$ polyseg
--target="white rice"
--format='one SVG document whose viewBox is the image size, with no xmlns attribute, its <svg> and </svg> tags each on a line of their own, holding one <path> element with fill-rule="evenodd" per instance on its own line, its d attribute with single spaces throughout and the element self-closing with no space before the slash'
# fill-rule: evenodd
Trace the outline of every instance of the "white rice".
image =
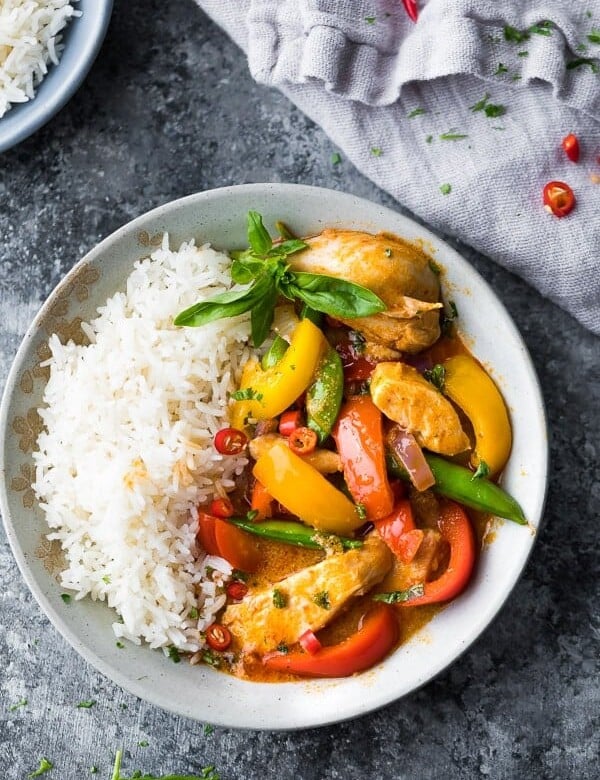
<svg viewBox="0 0 600 780">
<path fill-rule="evenodd" d="M 34 488 L 52 531 L 48 538 L 61 541 L 68 563 L 60 578 L 64 587 L 76 591 L 76 598 L 105 599 L 123 620 L 112 625 L 117 637 L 193 652 L 203 647 L 202 633 L 225 602 L 223 588 L 232 568 L 221 558 L 207 557 L 196 548 L 197 506 L 232 487 L 247 461 L 244 456 L 221 457 L 212 445 L 215 432 L 227 425 L 228 394 L 239 379 L 240 367 L 247 358 L 248 315 L 218 321 L 200 328 L 177 328 L 172 325 L 173 316 L 198 300 L 225 290 L 230 284 L 230 258 L 207 247 L 183 243 L 178 252 L 170 251 L 166 236 L 161 249 L 137 264 L 127 281 L 126 292 L 118 292 L 99 309 L 99 317 L 83 327 L 90 340 L 90 345 L 62 344 L 55 334 L 50 339 L 50 375 L 40 413 L 47 429 L 38 437 Z"/>
<path fill-rule="evenodd" d="M 60 42 L 62 37 L 59 33 L 63 30 L 72 17 L 82 15 L 70 4 L 79 0 L 0 0 L 0 118 L 10 109 L 11 104 L 26 102 L 34 98 L 35 89 L 47 74 L 49 64 L 58 64 L 63 47 Z"/>
</svg>

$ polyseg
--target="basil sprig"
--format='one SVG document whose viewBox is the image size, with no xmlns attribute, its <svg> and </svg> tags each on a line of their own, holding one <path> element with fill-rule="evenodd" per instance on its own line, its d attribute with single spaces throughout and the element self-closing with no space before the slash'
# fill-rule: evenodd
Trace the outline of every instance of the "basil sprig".
<svg viewBox="0 0 600 780">
<path fill-rule="evenodd" d="M 251 311 L 251 337 L 255 347 L 260 346 L 268 336 L 273 320 L 277 298 L 281 295 L 291 300 L 299 299 L 312 309 L 342 319 L 365 317 L 385 310 L 385 305 L 379 297 L 369 290 L 357 284 L 325 275 L 291 271 L 287 260 L 289 256 L 308 248 L 308 244 L 297 238 L 290 238 L 274 245 L 271 237 L 263 223 L 261 215 L 251 210 L 248 214 L 248 235 L 249 249 L 234 254 L 231 270 L 231 277 L 234 282 L 248 287 L 219 294 L 206 301 L 199 302 L 178 314 L 174 321 L 174 325 L 196 327 L 224 317 L 232 317 Z"/>
</svg>

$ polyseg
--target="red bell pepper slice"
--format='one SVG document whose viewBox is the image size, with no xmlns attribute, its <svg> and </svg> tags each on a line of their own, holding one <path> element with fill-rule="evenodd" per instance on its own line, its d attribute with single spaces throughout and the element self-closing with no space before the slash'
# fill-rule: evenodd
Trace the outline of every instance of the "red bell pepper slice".
<svg viewBox="0 0 600 780">
<path fill-rule="evenodd" d="M 355 502 L 364 506 L 367 520 L 373 521 L 387 516 L 393 509 L 394 497 L 387 475 L 381 413 L 369 396 L 358 396 L 348 400 L 342 407 L 332 434 L 342 461 L 344 477 L 350 492 Z"/>
<path fill-rule="evenodd" d="M 400 603 L 400 607 L 410 607 L 447 601 L 459 595 L 468 583 L 474 567 L 476 555 L 476 549 L 475 536 L 470 522 L 463 508 L 457 503 L 447 500 L 441 504 L 438 525 L 441 535 L 448 543 L 450 547 L 450 558 L 445 572 L 436 580 L 424 583 L 423 594 Z"/>
<path fill-rule="evenodd" d="M 408 564 L 413 560 L 423 539 L 423 531 L 416 528 L 411 505 L 409 499 L 400 499 L 396 503 L 392 512 L 385 518 L 375 521 L 375 526 L 381 538 L 401 561 Z"/>
<path fill-rule="evenodd" d="M 265 656 L 262 661 L 267 668 L 312 677 L 345 677 L 370 668 L 383 659 L 395 645 L 399 638 L 399 625 L 393 609 L 384 604 L 378 605 L 367 614 L 357 632 L 337 645 L 325 647 L 313 655 L 305 653 L 292 653 L 286 654 L 276 653 Z"/>
<path fill-rule="evenodd" d="M 255 540 L 248 534 L 242 531 L 226 521 L 200 511 L 197 538 L 204 551 L 211 555 L 219 556 L 225 559 L 235 568 L 245 571 L 251 572 L 255 571 L 260 561 L 260 553 Z"/>
</svg>

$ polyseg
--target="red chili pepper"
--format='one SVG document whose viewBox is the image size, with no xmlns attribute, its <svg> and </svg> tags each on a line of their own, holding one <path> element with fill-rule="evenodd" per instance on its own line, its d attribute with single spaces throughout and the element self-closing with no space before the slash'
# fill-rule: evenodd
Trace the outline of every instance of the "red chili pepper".
<svg viewBox="0 0 600 780">
<path fill-rule="evenodd" d="M 555 216 L 561 218 L 569 214 L 573 209 L 576 202 L 574 193 L 569 185 L 560 181 L 551 181 L 545 185 L 543 192 L 543 201 L 546 209 Z"/>
<path fill-rule="evenodd" d="M 298 641 L 305 651 L 311 655 L 315 655 L 323 648 L 321 643 L 312 630 L 308 629 L 299 639 Z"/>
<path fill-rule="evenodd" d="M 571 133 L 563 139 L 561 144 L 564 151 L 569 160 L 576 163 L 579 160 L 580 152 L 579 142 L 577 136 Z"/>
<path fill-rule="evenodd" d="M 215 499 L 210 503 L 210 514 L 219 518 L 227 518 L 233 516 L 234 512 L 234 508 L 232 502 L 226 496 L 221 498 Z"/>
<path fill-rule="evenodd" d="M 283 413 L 280 418 L 279 425 L 279 431 L 282 436 L 288 436 L 299 427 L 302 425 L 302 412 L 299 410 L 290 410 Z"/>
<path fill-rule="evenodd" d="M 342 461 L 345 480 L 354 501 L 363 505 L 366 511 L 366 519 L 374 520 L 386 517 L 393 509 L 394 497 L 388 480 L 385 459 L 381 413 L 368 396 L 358 396 L 347 401 L 342 407 L 333 431 L 333 437 Z"/>
<path fill-rule="evenodd" d="M 215 447 L 220 454 L 229 455 L 235 455 L 241 453 L 244 449 L 247 443 L 248 439 L 245 433 L 235 428 L 225 428 L 218 431 L 215 436 L 214 441 Z"/>
<path fill-rule="evenodd" d="M 246 596 L 248 592 L 248 587 L 245 583 L 238 580 L 235 580 L 227 584 L 226 590 L 227 596 L 232 599 L 238 601 L 242 600 Z"/>
<path fill-rule="evenodd" d="M 289 436 L 288 443 L 291 451 L 298 455 L 305 455 L 309 454 L 315 450 L 318 440 L 316 432 L 307 427 L 297 427 Z"/>
<path fill-rule="evenodd" d="M 345 677 L 370 668 L 383 659 L 395 645 L 399 637 L 399 626 L 393 609 L 383 604 L 375 607 L 364 618 L 357 632 L 337 645 L 324 647 L 312 656 L 306 653 L 270 654 L 263 658 L 263 664 L 269 668 L 311 677 Z"/>
<path fill-rule="evenodd" d="M 406 12 L 411 20 L 415 23 L 417 21 L 419 12 L 416 0 L 402 0 L 402 3 Z"/>
<path fill-rule="evenodd" d="M 468 583 L 474 566 L 476 554 L 475 538 L 471 524 L 465 512 L 459 504 L 448 500 L 441 503 L 438 527 L 442 536 L 448 543 L 450 547 L 450 557 L 446 570 L 438 579 L 424 584 L 424 594 L 401 603 L 401 607 L 409 607 L 448 601 L 458 595 Z"/>
<path fill-rule="evenodd" d="M 227 649 L 231 643 L 232 639 L 230 631 L 225 627 L 218 623 L 214 623 L 206 629 L 206 640 L 208 645 L 214 650 L 219 651 L 223 651 Z"/>
</svg>

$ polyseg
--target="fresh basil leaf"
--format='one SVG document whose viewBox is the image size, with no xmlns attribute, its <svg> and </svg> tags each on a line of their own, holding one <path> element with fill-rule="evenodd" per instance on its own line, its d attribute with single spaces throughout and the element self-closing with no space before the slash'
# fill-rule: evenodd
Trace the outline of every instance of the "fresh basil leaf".
<svg viewBox="0 0 600 780">
<path fill-rule="evenodd" d="M 247 225 L 248 241 L 254 253 L 260 256 L 266 255 L 272 249 L 272 240 L 262 221 L 262 216 L 257 212 L 252 210 L 248 212 L 247 221 Z"/>
<path fill-rule="evenodd" d="M 251 316 L 251 331 L 253 344 L 256 349 L 261 346 L 269 334 L 274 317 L 274 309 L 278 294 L 277 287 L 274 279 L 270 276 L 268 285 L 252 309 Z"/>
<path fill-rule="evenodd" d="M 308 247 L 308 244 L 299 239 L 291 239 L 282 242 L 276 245 L 270 250 L 269 255 L 273 256 L 280 255 L 288 256 L 304 249 Z"/>
<path fill-rule="evenodd" d="M 254 257 L 250 252 L 242 253 L 233 260 L 231 267 L 231 276 L 233 281 L 239 284 L 246 284 L 250 282 L 258 276 L 264 271 L 265 267 L 264 261 Z"/>
<path fill-rule="evenodd" d="M 174 321 L 175 325 L 198 327 L 224 317 L 233 317 L 251 310 L 261 299 L 268 287 L 272 287 L 272 279 L 266 275 L 259 278 L 251 287 L 244 290 L 229 291 L 219 294 L 208 300 L 197 303 L 177 315 Z"/>
<path fill-rule="evenodd" d="M 382 300 L 370 290 L 359 285 L 340 279 L 319 274 L 314 274 L 303 272 L 296 272 L 294 276 L 293 283 L 289 285 L 289 291 L 306 303 L 312 308 L 338 318 L 359 318 L 375 314 L 384 311 L 386 307 Z"/>
</svg>

